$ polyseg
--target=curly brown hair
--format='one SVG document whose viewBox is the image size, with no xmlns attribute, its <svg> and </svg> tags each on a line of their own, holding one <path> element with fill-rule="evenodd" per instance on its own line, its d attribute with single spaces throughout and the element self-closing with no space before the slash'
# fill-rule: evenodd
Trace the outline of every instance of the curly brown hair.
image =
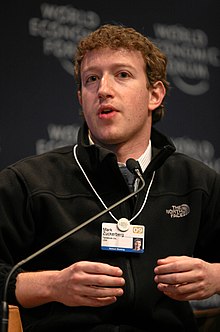
<svg viewBox="0 0 220 332">
<path fill-rule="evenodd" d="M 81 73 L 80 71 L 81 63 L 86 53 L 95 49 L 110 48 L 115 50 L 121 48 L 129 50 L 136 50 L 140 51 L 146 64 L 146 72 L 150 86 L 153 86 L 157 81 L 161 81 L 164 85 L 167 93 L 169 86 L 166 76 L 167 59 L 166 55 L 162 53 L 158 47 L 146 37 L 133 28 L 120 25 L 105 24 L 82 39 L 79 43 L 76 50 L 74 61 L 74 74 L 79 90 L 81 89 Z M 163 117 L 165 110 L 164 106 L 162 103 L 153 113 L 153 123 L 157 122 Z"/>
</svg>

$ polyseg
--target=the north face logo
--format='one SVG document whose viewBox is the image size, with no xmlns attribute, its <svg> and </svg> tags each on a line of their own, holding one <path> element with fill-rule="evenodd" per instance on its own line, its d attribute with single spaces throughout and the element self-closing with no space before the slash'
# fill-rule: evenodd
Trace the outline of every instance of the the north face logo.
<svg viewBox="0 0 220 332">
<path fill-rule="evenodd" d="M 172 205 L 172 208 L 166 210 L 166 213 L 170 215 L 171 218 L 180 218 L 184 217 L 190 213 L 190 209 L 188 205 L 186 204 L 182 204 L 178 206 Z"/>
</svg>

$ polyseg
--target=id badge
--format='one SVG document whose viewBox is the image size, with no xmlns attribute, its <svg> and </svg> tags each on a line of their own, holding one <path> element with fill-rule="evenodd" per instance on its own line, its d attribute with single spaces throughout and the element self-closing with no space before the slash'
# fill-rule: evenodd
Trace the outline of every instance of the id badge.
<svg viewBox="0 0 220 332">
<path fill-rule="evenodd" d="M 127 231 L 120 231 L 116 223 L 102 223 L 101 245 L 101 249 L 103 250 L 123 252 L 142 253 L 144 252 L 144 245 L 145 227 L 142 225 L 130 225 Z"/>
</svg>

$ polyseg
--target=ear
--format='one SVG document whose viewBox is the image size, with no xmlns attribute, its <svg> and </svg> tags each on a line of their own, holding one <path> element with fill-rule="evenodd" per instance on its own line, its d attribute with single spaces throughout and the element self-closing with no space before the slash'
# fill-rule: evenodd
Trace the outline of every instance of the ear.
<svg viewBox="0 0 220 332">
<path fill-rule="evenodd" d="M 81 92 L 79 89 L 77 92 L 78 98 L 78 102 L 79 100 L 80 105 L 82 105 L 82 99 Z"/>
<path fill-rule="evenodd" d="M 158 81 L 153 85 L 154 86 L 149 88 L 149 94 L 148 109 L 151 111 L 153 111 L 160 106 L 163 101 L 164 98 L 166 93 L 166 90 L 163 83 L 160 81 Z"/>
</svg>

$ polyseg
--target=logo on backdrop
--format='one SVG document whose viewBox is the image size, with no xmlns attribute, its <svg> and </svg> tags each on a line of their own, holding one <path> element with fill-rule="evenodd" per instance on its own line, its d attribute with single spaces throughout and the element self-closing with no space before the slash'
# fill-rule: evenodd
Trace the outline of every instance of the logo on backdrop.
<svg viewBox="0 0 220 332">
<path fill-rule="evenodd" d="M 48 124 L 47 130 L 48 134 L 48 139 L 38 139 L 36 142 L 36 154 L 40 154 L 51 150 L 60 147 L 67 145 L 72 145 L 76 144 L 79 127 L 78 125 L 64 125 L 56 124 L 50 123 L 52 124 Z"/>
<path fill-rule="evenodd" d="M 187 28 L 179 24 L 175 25 L 171 25 L 156 23 L 153 25 L 155 37 L 153 40 L 167 55 L 169 60 L 168 65 L 168 74 L 172 80 L 175 86 L 185 93 L 191 95 L 201 95 L 209 90 L 209 77 L 210 79 L 209 66 L 220 67 L 220 51 L 217 47 L 208 45 L 208 37 L 204 30 L 198 29 Z M 29 32 L 31 36 L 40 37 L 43 39 L 43 53 L 46 55 L 53 55 L 59 60 L 62 66 L 69 74 L 73 75 L 73 69 L 72 62 L 75 51 L 76 45 L 81 38 L 97 28 L 100 24 L 100 17 L 96 12 L 77 9 L 70 5 L 61 5 L 44 3 L 40 6 L 41 18 L 34 17 L 29 19 Z"/>
<path fill-rule="evenodd" d="M 176 137 L 178 138 L 173 138 L 173 141 L 175 145 L 178 152 L 184 153 L 198 160 L 200 160 L 206 164 L 210 167 L 216 170 L 216 172 L 220 173 L 220 158 L 215 158 L 215 151 L 214 147 L 211 142 L 210 142 L 206 140 L 194 140 L 190 138 L 186 137 Z"/>
<path fill-rule="evenodd" d="M 29 19 L 29 32 L 31 36 L 40 37 L 43 39 L 43 53 L 46 55 L 53 55 L 59 60 L 62 66 L 69 74 L 73 75 L 73 67 L 72 63 L 76 45 L 80 39 L 100 25 L 100 17 L 95 11 L 86 11 L 81 9 L 77 9 L 70 5 L 61 5 L 44 3 L 40 6 L 41 18 L 34 17 Z"/>
<path fill-rule="evenodd" d="M 179 24 L 177 25 L 170 25 L 158 23 L 153 25 L 155 37 L 154 42 L 167 56 L 169 60 L 168 63 L 168 69 L 167 71 L 174 85 L 183 92 L 189 95 L 201 95 L 209 90 L 209 81 L 210 77 L 209 68 L 211 66 L 216 67 L 220 67 L 220 50 L 216 47 L 208 45 L 208 37 L 204 30 L 187 28 Z"/>
</svg>

